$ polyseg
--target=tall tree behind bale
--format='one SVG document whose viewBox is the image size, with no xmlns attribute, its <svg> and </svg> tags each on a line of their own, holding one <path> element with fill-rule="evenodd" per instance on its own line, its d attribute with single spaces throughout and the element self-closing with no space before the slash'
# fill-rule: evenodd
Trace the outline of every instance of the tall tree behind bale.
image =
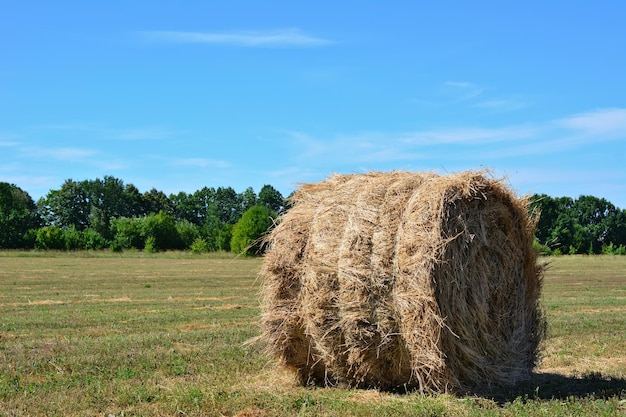
<svg viewBox="0 0 626 417">
<path fill-rule="evenodd" d="M 293 196 L 293 208 L 286 213 L 272 233 L 262 273 L 265 278 L 261 338 L 266 342 L 270 354 L 299 373 L 303 383 L 338 384 L 386 389 L 411 388 L 434 392 L 484 388 L 512 384 L 527 377 L 535 364 L 545 325 L 538 303 L 542 273 L 531 246 L 533 225 L 526 215 L 525 202 L 516 198 L 501 182 L 487 178 L 480 171 L 444 176 L 428 173 L 391 172 L 356 175 L 336 175 L 321 183 L 304 185 Z"/>
</svg>

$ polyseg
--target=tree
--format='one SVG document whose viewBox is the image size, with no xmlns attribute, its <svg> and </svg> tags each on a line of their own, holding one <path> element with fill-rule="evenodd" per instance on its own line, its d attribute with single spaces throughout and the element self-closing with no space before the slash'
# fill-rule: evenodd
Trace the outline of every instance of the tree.
<svg viewBox="0 0 626 417">
<path fill-rule="evenodd" d="M 4 182 L 0 182 L 0 248 L 21 248 L 32 247 L 32 242 L 29 238 L 29 232 L 39 227 L 40 223 L 36 204 L 28 193 L 15 185 Z"/>
<path fill-rule="evenodd" d="M 242 211 L 238 196 L 234 189 L 230 187 L 224 188 L 220 187 L 216 190 L 214 202 L 209 209 L 209 215 L 216 215 L 221 223 L 235 224 L 241 216 L 243 211 Z"/>
<path fill-rule="evenodd" d="M 132 218 L 120 217 L 122 218 L 112 219 L 111 224 L 111 232 L 113 236 L 113 240 L 111 243 L 111 249 L 118 251 L 118 250 L 135 248 L 138 249 L 143 249 L 145 241 L 142 232 L 141 218 Z"/>
<path fill-rule="evenodd" d="M 560 249 L 563 251 L 568 251 L 573 239 L 574 227 L 574 220 L 572 216 L 574 202 L 570 197 L 553 198 L 544 194 L 531 196 L 529 209 L 532 216 L 539 216 L 535 233 L 537 240 L 542 244 L 547 246 L 551 249 Z"/>
<path fill-rule="evenodd" d="M 38 201 L 37 204 L 47 225 L 54 225 L 62 228 L 72 225 L 78 230 L 85 230 L 89 225 L 89 219 L 91 212 L 91 205 L 87 181 L 76 182 L 71 179 L 67 179 L 63 184 L 59 190 L 52 190 L 43 198 Z"/>
<path fill-rule="evenodd" d="M 239 195 L 241 203 L 241 207 L 242 213 L 248 210 L 257 204 L 257 197 L 252 187 L 248 187 L 244 192 Z"/>
<path fill-rule="evenodd" d="M 264 206 L 255 206 L 243 213 L 241 218 L 233 227 L 232 234 L 232 238 L 230 243 L 231 251 L 238 253 L 249 255 L 261 254 L 263 249 L 261 240 L 260 238 L 265 235 L 273 224 L 273 220 L 277 215 Z"/>
<path fill-rule="evenodd" d="M 173 217 L 161 210 L 159 213 L 152 213 L 141 219 L 142 229 L 142 234 L 146 241 L 151 238 L 156 250 L 178 249 L 182 249 L 182 241 L 179 236 L 175 221 Z"/>
<path fill-rule="evenodd" d="M 145 214 L 154 213 L 158 213 L 159 211 L 163 211 L 169 214 L 174 214 L 174 205 L 170 199 L 161 191 L 156 190 L 154 187 L 149 192 L 145 192 L 142 196 L 143 197 L 144 211 Z"/>
<path fill-rule="evenodd" d="M 258 205 L 264 206 L 268 208 L 272 211 L 276 213 L 280 213 L 285 207 L 285 200 L 280 192 L 270 185 L 264 185 L 259 193 L 258 201 Z"/>
</svg>

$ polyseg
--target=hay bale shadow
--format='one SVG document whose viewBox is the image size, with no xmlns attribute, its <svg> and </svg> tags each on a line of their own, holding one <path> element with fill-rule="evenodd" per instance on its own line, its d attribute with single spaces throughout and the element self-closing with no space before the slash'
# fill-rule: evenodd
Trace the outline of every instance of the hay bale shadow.
<svg viewBox="0 0 626 417">
<path fill-rule="evenodd" d="M 571 398 L 589 398 L 607 400 L 611 398 L 626 399 L 626 379 L 605 376 L 598 372 L 594 372 L 577 376 L 569 376 L 553 373 L 534 373 L 530 380 L 517 384 L 514 388 L 491 391 L 466 393 L 491 399 L 502 405 L 520 398 L 531 400 L 565 400 Z"/>
</svg>

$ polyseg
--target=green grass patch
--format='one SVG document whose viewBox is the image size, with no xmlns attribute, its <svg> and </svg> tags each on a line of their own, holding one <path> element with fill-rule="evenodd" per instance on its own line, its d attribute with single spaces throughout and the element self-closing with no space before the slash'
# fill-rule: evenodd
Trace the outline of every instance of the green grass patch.
<svg viewBox="0 0 626 417">
<path fill-rule="evenodd" d="M 492 398 L 447 395 L 393 394 L 367 390 L 326 389 L 298 387 L 289 373 L 275 368 L 257 347 L 243 343 L 258 334 L 258 275 L 261 259 L 235 258 L 227 254 L 158 253 L 128 252 L 120 254 L 105 252 L 0 252 L 0 415 L 23 416 L 76 416 L 99 415 L 187 416 L 222 415 L 274 416 L 291 415 L 314 416 L 459 416 L 578 415 L 603 416 L 626 415 L 626 353 L 624 345 L 626 330 L 626 258 L 609 256 L 558 257 L 552 259 L 545 280 L 544 302 L 549 324 L 544 358 L 534 380 L 509 392 L 498 393 Z"/>
</svg>

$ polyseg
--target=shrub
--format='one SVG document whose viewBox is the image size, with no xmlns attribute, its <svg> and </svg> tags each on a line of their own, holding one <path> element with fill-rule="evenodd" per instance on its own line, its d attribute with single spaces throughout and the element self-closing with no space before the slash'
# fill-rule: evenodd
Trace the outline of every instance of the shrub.
<svg viewBox="0 0 626 417">
<path fill-rule="evenodd" d="M 210 250 L 208 242 L 202 238 L 199 237 L 194 240 L 190 246 L 190 249 L 192 253 L 199 254 L 209 252 Z"/>
<path fill-rule="evenodd" d="M 74 225 L 71 225 L 63 230 L 63 237 L 65 244 L 64 249 L 69 250 L 77 250 L 83 248 L 83 239 L 82 232 L 77 230 Z"/>
<path fill-rule="evenodd" d="M 111 248 L 115 251 L 133 248 L 142 249 L 145 241 L 145 239 L 142 234 L 141 225 L 141 218 L 132 218 L 120 217 L 122 218 L 112 219 L 111 224 L 111 229 L 113 237 L 113 241 L 111 244 Z"/>
<path fill-rule="evenodd" d="M 152 213 L 141 219 L 141 230 L 142 234 L 145 238 L 152 237 L 154 238 L 155 247 L 161 250 L 174 249 L 182 249 L 182 242 L 177 230 L 174 218 L 170 215 L 160 210 L 160 212 L 156 214 Z"/>
<path fill-rule="evenodd" d="M 40 249 L 49 250 L 47 249 L 64 250 L 66 247 L 65 242 L 64 231 L 60 228 L 56 226 L 46 226 L 39 229 L 36 234 L 35 243 L 35 248 Z"/>
<path fill-rule="evenodd" d="M 187 220 L 180 220 L 175 223 L 176 230 L 180 240 L 181 249 L 185 249 L 189 248 L 195 241 L 199 236 L 199 231 L 198 227 L 194 224 Z"/>
<path fill-rule="evenodd" d="M 82 246 L 84 249 L 97 250 L 104 249 L 109 243 L 100 233 L 93 229 L 88 228 L 82 232 Z"/>
<path fill-rule="evenodd" d="M 273 223 L 272 218 L 276 216 L 266 206 L 255 206 L 243 213 L 242 217 L 234 226 L 232 232 L 232 238 L 230 244 L 231 251 L 238 253 L 249 255 L 261 254 L 262 248 L 260 238 L 266 234 Z"/>
<path fill-rule="evenodd" d="M 156 238 L 152 236 L 150 236 L 146 239 L 144 247 L 144 251 L 148 253 L 154 253 L 158 252 L 159 248 L 157 246 L 156 242 Z"/>
</svg>

